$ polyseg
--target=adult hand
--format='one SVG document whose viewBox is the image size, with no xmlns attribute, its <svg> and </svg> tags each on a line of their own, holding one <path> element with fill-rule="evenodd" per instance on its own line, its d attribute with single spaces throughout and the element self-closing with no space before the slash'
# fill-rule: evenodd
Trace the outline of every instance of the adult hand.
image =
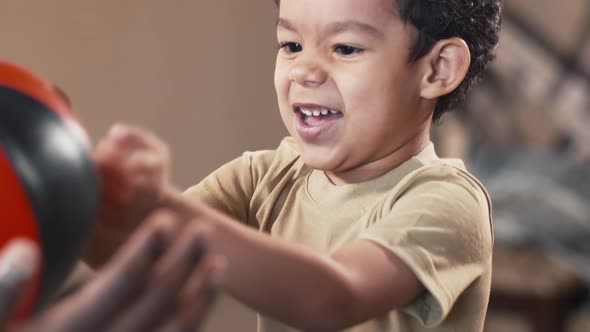
<svg viewBox="0 0 590 332">
<path fill-rule="evenodd" d="M 224 260 L 206 253 L 207 230 L 194 224 L 188 223 L 169 212 L 157 212 L 147 220 L 104 268 L 98 272 L 95 278 L 78 291 L 28 321 L 10 328 L 9 332 L 31 332 L 42 331 L 46 332 L 105 331 L 137 332 L 144 331 L 195 331 L 202 323 L 206 314 L 211 306 L 216 293 L 215 285 L 224 267 Z M 0 285 L 4 285 L 0 293 L 0 303 L 14 303 L 15 295 L 13 288 L 24 283 L 11 281 L 10 273 L 0 276 Z M 4 305 L 2 320 L 6 322 L 9 305 Z M 20 273 L 16 279 L 23 280 L 20 276 L 29 276 L 33 274 Z"/>
</svg>

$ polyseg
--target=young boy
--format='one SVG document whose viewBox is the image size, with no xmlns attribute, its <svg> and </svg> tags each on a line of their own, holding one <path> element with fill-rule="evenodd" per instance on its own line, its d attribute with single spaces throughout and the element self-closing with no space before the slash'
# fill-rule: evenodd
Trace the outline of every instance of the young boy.
<svg viewBox="0 0 590 332">
<path fill-rule="evenodd" d="M 118 126 L 97 146 L 96 157 L 103 170 L 108 198 L 89 260 L 99 264 L 149 210 L 162 205 L 174 208 L 210 228 L 212 250 L 227 257 L 228 265 L 222 287 L 230 294 L 259 312 L 259 331 L 326 330 L 379 331 L 482 331 L 490 288 L 492 244 L 491 205 L 482 185 L 466 171 L 461 161 L 438 158 L 430 141 L 430 127 L 444 112 L 458 104 L 469 87 L 485 67 L 498 40 L 501 6 L 498 0 L 448 1 L 400 0 L 284 0 L 278 3 L 280 11 L 276 30 L 280 47 L 276 62 L 275 83 L 281 116 L 290 134 L 275 150 L 247 153 L 225 165 L 181 196 L 167 181 L 168 160 L 165 145 L 146 131 Z"/>
</svg>

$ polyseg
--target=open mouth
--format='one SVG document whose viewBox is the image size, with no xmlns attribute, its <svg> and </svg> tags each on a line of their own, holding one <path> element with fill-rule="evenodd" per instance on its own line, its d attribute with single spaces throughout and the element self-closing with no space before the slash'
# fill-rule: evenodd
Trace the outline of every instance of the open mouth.
<svg viewBox="0 0 590 332">
<path fill-rule="evenodd" d="M 337 119 L 343 116 L 342 112 L 324 107 L 318 106 L 299 106 L 294 108 L 295 112 L 297 113 L 300 118 L 302 123 L 307 126 L 315 126 L 325 122 Z"/>
</svg>

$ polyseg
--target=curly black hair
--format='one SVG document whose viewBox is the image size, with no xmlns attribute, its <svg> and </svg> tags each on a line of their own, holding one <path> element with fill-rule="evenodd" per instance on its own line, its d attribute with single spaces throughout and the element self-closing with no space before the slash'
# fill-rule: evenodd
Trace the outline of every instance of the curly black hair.
<svg viewBox="0 0 590 332">
<path fill-rule="evenodd" d="M 467 92 L 480 77 L 489 62 L 494 59 L 494 50 L 498 43 L 501 25 L 501 19 L 502 5 L 500 0 L 396 0 L 399 7 L 399 13 L 404 22 L 410 22 L 417 30 L 418 34 L 410 53 L 409 61 L 414 62 L 426 55 L 439 40 L 455 37 L 463 39 L 468 46 L 471 54 L 471 64 L 465 77 L 459 86 L 452 92 L 439 98 L 433 114 L 433 121 L 437 122 L 445 112 L 456 108 L 464 99 Z"/>
<path fill-rule="evenodd" d="M 394 0 L 402 20 L 413 25 L 417 31 L 417 37 L 410 52 L 409 62 L 415 62 L 430 52 L 437 41 L 454 37 L 462 38 L 468 46 L 471 54 L 471 64 L 465 77 L 459 86 L 452 92 L 439 98 L 433 114 L 433 121 L 438 122 L 444 113 L 457 107 L 464 99 L 467 92 L 480 77 L 490 61 L 494 59 L 494 50 L 498 43 L 501 26 L 502 6 L 501 0 Z M 280 0 L 275 0 L 276 5 L 280 5 Z"/>
</svg>

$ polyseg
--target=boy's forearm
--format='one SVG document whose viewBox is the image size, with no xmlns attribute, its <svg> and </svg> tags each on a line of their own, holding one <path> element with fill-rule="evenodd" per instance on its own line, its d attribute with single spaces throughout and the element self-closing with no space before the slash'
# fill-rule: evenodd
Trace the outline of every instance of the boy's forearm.
<svg viewBox="0 0 590 332">
<path fill-rule="evenodd" d="M 228 271 L 225 287 L 230 294 L 258 311 L 303 330 L 336 330 L 346 327 L 353 313 L 348 314 L 354 303 L 355 296 L 351 282 L 344 268 L 329 257 L 320 255 L 301 246 L 280 241 L 235 222 L 219 222 L 220 225 L 214 226 L 211 243 L 213 249 L 228 257 Z"/>
<path fill-rule="evenodd" d="M 169 203 L 178 211 L 185 213 L 195 222 L 201 222 L 211 229 L 210 247 L 212 251 L 227 256 L 229 264 L 224 278 L 223 287 L 228 293 L 252 308 L 264 314 L 303 330 L 332 330 L 341 329 L 357 322 L 353 308 L 356 302 L 354 288 L 350 277 L 342 266 L 328 256 L 322 256 L 302 246 L 278 240 L 239 223 L 221 213 L 198 202 L 191 202 L 185 197 L 172 195 L 173 199 Z"/>
</svg>

